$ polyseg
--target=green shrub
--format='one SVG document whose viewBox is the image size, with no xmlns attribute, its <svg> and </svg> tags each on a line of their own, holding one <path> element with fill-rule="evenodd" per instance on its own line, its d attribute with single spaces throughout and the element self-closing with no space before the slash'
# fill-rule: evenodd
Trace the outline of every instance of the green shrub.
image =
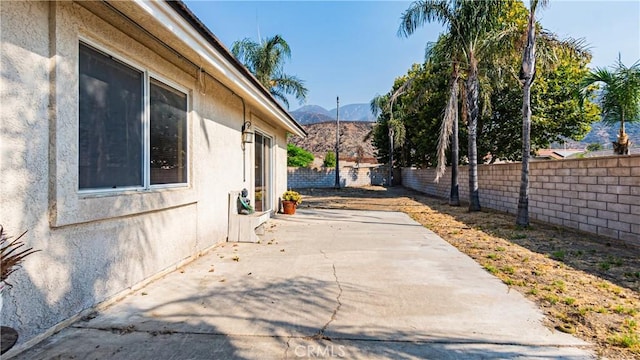
<svg viewBox="0 0 640 360">
<path fill-rule="evenodd" d="M 602 150 L 604 149 L 602 145 L 603 144 L 597 143 L 591 143 L 585 148 L 589 151 L 597 151 Z"/>
<path fill-rule="evenodd" d="M 307 167 L 313 162 L 314 158 L 313 154 L 293 144 L 289 143 L 287 146 L 287 166 L 292 167 Z"/>
<path fill-rule="evenodd" d="M 336 165 L 336 157 L 334 152 L 328 151 L 325 156 L 323 163 L 323 166 L 326 167 L 335 167 Z"/>
</svg>

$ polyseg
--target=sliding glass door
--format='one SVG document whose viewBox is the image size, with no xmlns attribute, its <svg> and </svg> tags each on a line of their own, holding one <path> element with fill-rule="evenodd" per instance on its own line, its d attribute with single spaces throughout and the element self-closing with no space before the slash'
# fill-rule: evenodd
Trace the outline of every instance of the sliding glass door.
<svg viewBox="0 0 640 360">
<path fill-rule="evenodd" d="M 256 211 L 270 211 L 272 202 L 272 162 L 271 146 L 272 142 L 271 138 L 259 132 L 255 132 L 255 139 L 255 208 Z"/>
</svg>

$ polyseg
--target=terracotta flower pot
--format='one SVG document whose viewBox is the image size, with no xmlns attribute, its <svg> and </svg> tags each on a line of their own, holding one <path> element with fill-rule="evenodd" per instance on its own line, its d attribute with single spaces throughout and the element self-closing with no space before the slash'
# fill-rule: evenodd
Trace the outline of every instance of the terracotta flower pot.
<svg viewBox="0 0 640 360">
<path fill-rule="evenodd" d="M 295 201 L 291 201 L 283 200 L 282 202 L 284 215 L 285 214 L 291 215 L 295 214 L 296 208 L 297 205 Z"/>
</svg>

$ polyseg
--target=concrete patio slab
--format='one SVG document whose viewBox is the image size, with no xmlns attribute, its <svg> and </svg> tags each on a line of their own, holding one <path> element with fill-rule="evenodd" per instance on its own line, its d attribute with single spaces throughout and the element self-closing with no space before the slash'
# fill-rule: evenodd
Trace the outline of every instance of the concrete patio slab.
<svg viewBox="0 0 640 360">
<path fill-rule="evenodd" d="M 482 269 L 480 265 L 404 214 L 391 212 L 299 209 L 295 216 L 278 216 L 269 222 L 260 244 L 224 244 L 189 265 L 154 282 L 93 317 L 75 324 L 16 357 L 20 359 L 246 359 L 318 358 L 375 359 L 595 359 L 588 343 L 566 334 L 550 330 L 542 325 L 543 315 L 534 304 Z"/>
</svg>

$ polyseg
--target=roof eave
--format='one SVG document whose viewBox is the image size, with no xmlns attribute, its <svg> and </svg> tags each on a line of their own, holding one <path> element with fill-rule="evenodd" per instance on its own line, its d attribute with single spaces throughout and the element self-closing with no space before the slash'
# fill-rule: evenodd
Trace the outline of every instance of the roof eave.
<svg viewBox="0 0 640 360">
<path fill-rule="evenodd" d="M 280 125 L 292 134 L 303 137 L 307 136 L 306 131 L 251 73 L 229 51 L 215 36 L 186 6 L 182 1 L 157 1 L 133 0 L 140 8 L 154 18 L 177 38 L 199 54 L 202 59 L 226 77 L 226 81 L 238 89 L 239 94 L 251 99 L 263 107 L 266 113 L 273 115 Z"/>
</svg>

